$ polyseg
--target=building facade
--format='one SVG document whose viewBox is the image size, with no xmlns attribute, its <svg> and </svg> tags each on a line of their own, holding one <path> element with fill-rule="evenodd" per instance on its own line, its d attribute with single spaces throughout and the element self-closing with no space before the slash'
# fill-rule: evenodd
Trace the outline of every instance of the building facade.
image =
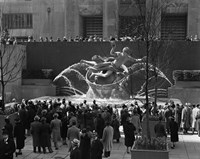
<svg viewBox="0 0 200 159">
<path fill-rule="evenodd" d="M 77 36 L 81 36 L 86 37 L 92 35 L 96 35 L 106 39 L 112 36 L 129 36 L 138 30 L 130 30 L 138 23 L 135 19 L 138 14 L 134 4 L 139 2 L 147 8 L 150 0 L 8 0 L 10 1 L 0 0 L 1 7 L 2 27 L 10 30 L 11 37 L 12 36 L 20 38 L 25 38 L 32 35 L 34 39 L 38 40 L 40 36 L 45 37 L 52 37 L 55 39 L 58 37 L 62 38 L 64 35 L 68 38 L 74 38 Z M 165 22 L 162 23 L 159 35 L 165 38 L 170 34 L 173 36 L 172 39 L 181 40 L 195 35 L 200 36 L 200 0 L 171 0 L 174 2 L 159 14 L 159 18 L 165 17 Z"/>
</svg>

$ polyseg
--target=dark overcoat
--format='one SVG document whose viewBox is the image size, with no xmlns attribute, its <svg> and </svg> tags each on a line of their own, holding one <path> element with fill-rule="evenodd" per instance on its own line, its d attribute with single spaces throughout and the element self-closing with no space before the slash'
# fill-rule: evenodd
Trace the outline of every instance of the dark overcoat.
<svg viewBox="0 0 200 159">
<path fill-rule="evenodd" d="M 120 123 L 118 119 L 116 118 L 114 119 L 113 120 L 111 124 L 112 128 L 113 126 L 114 132 L 113 139 L 119 139 L 120 137 L 120 133 L 119 129 Z"/>
<path fill-rule="evenodd" d="M 62 138 L 66 138 L 67 137 L 67 133 L 69 122 L 68 117 L 67 116 L 63 116 L 65 117 L 61 120 L 62 122 L 61 135 Z"/>
<path fill-rule="evenodd" d="M 134 125 L 130 122 L 126 121 L 123 126 L 124 133 L 125 137 L 125 146 L 130 147 L 132 147 L 135 140 L 135 136 L 134 132 L 136 129 Z"/>
<path fill-rule="evenodd" d="M 6 123 L 4 127 L 6 131 L 7 129 L 8 133 L 9 138 L 13 138 L 13 125 L 10 123 Z"/>
<path fill-rule="evenodd" d="M 105 127 L 105 123 L 103 118 L 99 116 L 99 117 L 96 118 L 96 123 L 95 121 L 96 124 L 95 129 L 100 139 L 101 137 L 102 139 L 103 133 L 103 131 Z"/>
<path fill-rule="evenodd" d="M 21 108 L 19 111 L 19 114 L 20 120 L 23 124 L 25 128 L 28 128 L 28 116 L 27 112 L 25 108 Z"/>
<path fill-rule="evenodd" d="M 7 142 L 3 142 L 5 141 L 2 139 L 0 141 L 0 159 L 13 159 L 13 154 L 15 151 L 15 144 L 13 139 L 8 139 Z"/>
<path fill-rule="evenodd" d="M 16 124 L 14 128 L 14 136 L 16 139 L 16 148 L 19 149 L 23 149 L 25 145 L 25 138 L 26 140 L 25 133 L 25 129 L 22 123 L 20 122 L 16 122 Z"/>
<path fill-rule="evenodd" d="M 81 135 L 80 140 L 80 148 L 79 146 L 81 153 L 81 159 L 90 159 L 90 150 L 91 144 L 90 146 L 91 140 L 88 134 L 86 133 L 85 135 Z"/>
<path fill-rule="evenodd" d="M 103 150 L 103 146 L 102 142 L 98 139 L 94 139 L 96 140 L 93 140 L 91 146 L 91 150 L 90 159 L 102 159 Z"/>
<path fill-rule="evenodd" d="M 41 130 L 40 132 L 41 128 L 41 123 L 39 121 L 35 121 L 31 123 L 31 127 L 30 128 L 32 136 L 33 141 L 33 145 L 34 147 L 39 146 L 40 146 L 40 134 Z"/>
<path fill-rule="evenodd" d="M 178 142 L 179 141 L 178 136 L 178 126 L 177 122 L 176 122 L 172 120 L 172 122 L 171 120 L 169 124 L 170 130 L 171 143 L 172 142 Z"/>
<path fill-rule="evenodd" d="M 40 143 L 41 147 L 50 147 L 51 145 L 50 139 L 51 131 L 50 124 L 46 123 L 42 123 L 41 125 L 40 132 Z"/>
</svg>

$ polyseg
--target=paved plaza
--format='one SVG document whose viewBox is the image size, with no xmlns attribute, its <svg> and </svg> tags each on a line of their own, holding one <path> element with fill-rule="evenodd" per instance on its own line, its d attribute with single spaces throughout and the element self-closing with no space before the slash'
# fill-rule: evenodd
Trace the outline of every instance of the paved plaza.
<svg viewBox="0 0 200 159">
<path fill-rule="evenodd" d="M 180 134 L 179 137 L 179 141 L 176 145 L 175 149 L 169 149 L 169 158 L 172 159 L 200 159 L 200 138 L 197 134 L 193 135 L 189 134 L 190 135 L 184 135 Z M 16 159 L 69 159 L 68 147 L 64 145 L 60 144 L 59 150 L 55 150 L 54 148 L 54 152 L 45 154 L 33 153 L 32 146 L 32 142 L 31 137 L 28 137 L 26 140 L 26 145 L 24 149 L 22 150 L 23 154 L 22 156 L 14 157 Z M 124 140 L 123 135 L 121 139 L 120 138 L 120 143 L 115 143 L 114 141 L 114 147 L 111 153 L 111 157 L 108 158 L 110 159 L 131 159 L 131 155 L 126 153 L 126 148 L 124 145 Z"/>
</svg>

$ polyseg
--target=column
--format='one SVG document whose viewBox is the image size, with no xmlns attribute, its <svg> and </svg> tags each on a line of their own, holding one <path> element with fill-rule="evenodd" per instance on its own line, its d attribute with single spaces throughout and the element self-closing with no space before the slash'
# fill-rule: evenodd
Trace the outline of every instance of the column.
<svg viewBox="0 0 200 159">
<path fill-rule="evenodd" d="M 118 17 L 119 13 L 118 8 L 119 8 L 118 1 L 116 0 L 107 0 L 103 1 L 103 37 L 107 39 L 108 38 L 111 36 L 114 36 L 118 34 Z"/>
</svg>

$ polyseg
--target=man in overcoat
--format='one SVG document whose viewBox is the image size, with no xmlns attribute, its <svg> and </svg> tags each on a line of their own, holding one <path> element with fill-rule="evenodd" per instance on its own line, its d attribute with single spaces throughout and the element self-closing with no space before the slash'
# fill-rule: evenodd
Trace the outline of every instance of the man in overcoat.
<svg viewBox="0 0 200 159">
<path fill-rule="evenodd" d="M 51 139 L 51 131 L 50 124 L 46 122 L 46 118 L 42 117 L 41 120 L 42 125 L 41 123 L 40 136 L 40 143 L 43 150 L 43 153 L 46 153 L 46 146 L 48 149 L 49 153 L 50 153 L 54 152 L 52 151 L 50 137 Z"/>
<path fill-rule="evenodd" d="M 62 123 L 60 119 L 58 119 L 58 113 L 54 113 L 53 117 L 55 118 L 51 121 L 51 125 L 50 123 L 53 139 L 54 145 L 56 150 L 58 150 L 58 141 L 62 140 L 61 139 L 61 130 L 60 132 L 62 125 Z"/>
<path fill-rule="evenodd" d="M 69 149 L 70 152 L 72 147 L 70 146 L 72 146 L 71 143 L 73 140 L 74 138 L 75 140 L 75 138 L 79 140 L 80 138 L 80 131 L 77 127 L 76 125 L 76 121 L 74 121 L 76 120 L 72 121 L 72 126 L 68 129 L 67 133 L 67 137 L 69 142 L 68 141 Z"/>
<path fill-rule="evenodd" d="M 34 118 L 34 122 L 31 123 L 30 130 L 32 135 L 33 145 L 33 152 L 36 153 L 36 149 L 38 146 L 38 151 L 40 154 L 41 150 L 40 138 L 40 134 L 41 124 L 39 120 L 40 120 L 39 116 L 36 115 Z"/>
</svg>

